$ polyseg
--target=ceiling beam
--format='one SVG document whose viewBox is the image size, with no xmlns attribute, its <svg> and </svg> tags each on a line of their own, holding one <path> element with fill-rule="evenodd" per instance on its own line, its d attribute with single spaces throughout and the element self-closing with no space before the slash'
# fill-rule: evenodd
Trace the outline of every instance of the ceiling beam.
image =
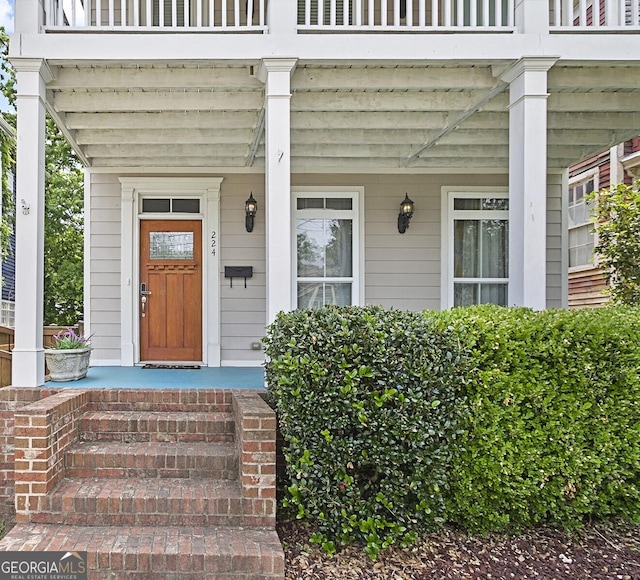
<svg viewBox="0 0 640 580">
<path fill-rule="evenodd" d="M 251 127 L 232 129 L 198 128 L 180 129 L 166 129 L 161 126 L 156 129 L 82 129 L 75 132 L 76 141 L 80 144 L 153 144 L 162 143 L 185 144 L 246 144 L 251 138 L 253 131 Z"/>
<path fill-rule="evenodd" d="M 394 89 L 401 90 L 438 90 L 489 89 L 496 83 L 488 67 L 461 67 L 457 68 L 420 66 L 412 67 L 368 67 L 348 66 L 328 68 L 309 66 L 303 66 L 296 69 L 292 79 L 292 89 L 323 90 L 351 89 L 356 90 Z"/>
<path fill-rule="evenodd" d="M 548 99 L 548 110 L 555 112 L 637 112 L 639 107 L 640 99 L 640 94 L 636 93 L 618 93 L 614 92 L 598 93 L 555 93 L 551 92 Z"/>
<path fill-rule="evenodd" d="M 143 112 L 154 111 L 170 111 L 259 110 L 264 100 L 262 93 L 258 91 L 237 92 L 197 91 L 173 91 L 144 92 L 56 92 L 53 97 L 53 109 L 60 112 L 114 112 L 137 111 Z"/>
<path fill-rule="evenodd" d="M 101 129 L 116 130 L 120 129 L 129 130 L 150 129 L 160 127 L 167 129 L 196 129 L 201 128 L 234 129 L 240 127 L 256 127 L 258 111 L 207 111 L 197 110 L 195 111 L 118 112 L 98 113 L 67 113 L 66 118 L 67 126 L 72 129 L 103 130 Z"/>
<path fill-rule="evenodd" d="M 636 66 L 585 66 L 581 67 L 556 65 L 548 71 L 548 86 L 550 91 L 567 90 L 583 90 L 587 88 L 591 91 L 595 91 L 608 89 L 613 90 L 638 90 L 640 86 L 640 69 Z"/>
<path fill-rule="evenodd" d="M 218 67 L 204 66 L 182 67 L 175 66 L 155 67 L 142 66 L 138 67 L 62 67 L 57 68 L 57 78 L 48 84 L 48 88 L 61 90 L 78 89 L 113 89 L 126 90 L 132 87 L 159 89 L 171 89 L 198 88 L 208 89 L 222 87 L 230 91 L 245 89 L 263 90 L 264 86 L 257 78 L 250 75 L 250 66 L 236 67 Z"/>
<path fill-rule="evenodd" d="M 241 157 L 247 154 L 247 144 L 231 145 L 233 144 L 200 145 L 161 143 L 159 144 L 145 144 L 141 145 L 133 144 L 107 145 L 88 145 L 84 150 L 86 156 L 92 158 L 124 157 L 128 156 L 142 158 L 173 157 Z"/>
<path fill-rule="evenodd" d="M 409 112 L 422 111 L 466 111 L 477 106 L 477 102 L 482 102 L 485 110 L 505 110 L 508 104 L 508 98 L 484 100 L 486 91 L 449 92 L 445 91 L 423 92 L 418 91 L 396 92 L 379 92 L 353 91 L 351 92 L 294 92 L 291 102 L 292 111 L 314 112 L 319 111 L 405 111 Z"/>
<path fill-rule="evenodd" d="M 238 157 L 213 157 L 209 156 L 185 157 L 166 156 L 153 158 L 135 157 L 111 157 L 103 158 L 97 157 L 91 159 L 91 166 L 96 167 L 121 167 L 135 169 L 151 167 L 205 167 L 209 168 L 230 167 L 245 167 L 245 155 Z"/>
</svg>

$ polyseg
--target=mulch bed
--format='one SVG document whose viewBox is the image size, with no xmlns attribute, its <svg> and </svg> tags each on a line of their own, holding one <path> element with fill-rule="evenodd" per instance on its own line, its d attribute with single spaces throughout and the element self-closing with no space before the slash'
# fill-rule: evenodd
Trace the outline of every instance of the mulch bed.
<svg viewBox="0 0 640 580">
<path fill-rule="evenodd" d="M 286 556 L 286 580 L 335 580 L 383 579 L 396 580 L 481 580 L 526 579 L 549 580 L 559 579 L 600 580 L 640 580 L 640 526 L 620 525 L 593 525 L 572 533 L 545 527 L 516 536 L 492 534 L 487 536 L 471 536 L 449 528 L 427 536 L 417 544 L 409 548 L 391 548 L 381 553 L 377 561 L 373 563 L 360 547 L 348 547 L 331 558 L 308 541 L 310 533 L 298 527 L 295 522 L 284 522 L 277 526 Z"/>
</svg>

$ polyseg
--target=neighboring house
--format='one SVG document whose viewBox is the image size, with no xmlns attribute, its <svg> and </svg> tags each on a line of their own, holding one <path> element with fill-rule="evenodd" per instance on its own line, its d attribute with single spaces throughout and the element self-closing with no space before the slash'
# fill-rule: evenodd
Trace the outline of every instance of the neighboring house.
<svg viewBox="0 0 640 580">
<path fill-rule="evenodd" d="M 619 183 L 631 184 L 636 179 L 640 179 L 640 137 L 637 136 L 598 154 L 569 168 L 568 210 L 569 214 L 569 277 L 568 304 L 570 308 L 589 306 L 594 307 L 605 305 L 609 298 L 604 291 L 607 286 L 603 272 L 598 267 L 594 255 L 595 236 L 587 197 L 589 193 L 603 189 Z"/>
<path fill-rule="evenodd" d="M 2 285 L 0 300 L 0 326 L 14 327 L 15 310 L 15 229 L 9 239 L 9 246 L 5 255 L 0 255 L 0 266 Z M 0 114 L 0 130 L 15 139 L 15 131 Z M 15 173 L 14 168 L 10 168 L 7 177 L 8 182 L 12 192 L 15 206 Z M 2 213 L 2 205 L 0 199 L 0 216 Z M 0 172 L 5 170 L 0 166 Z"/>
<path fill-rule="evenodd" d="M 44 114 L 48 109 L 86 166 L 85 324 L 93 337 L 93 364 L 130 366 L 146 361 L 195 361 L 209 366 L 262 364 L 260 341 L 266 325 L 279 311 L 325 304 L 377 304 L 416 311 L 485 302 L 542 308 L 567 306 L 567 167 L 640 132 L 640 0 L 561 1 L 308 0 L 31 0 L 16 3 L 16 22 L 9 53 L 18 78 L 18 187 L 26 203 L 18 214 L 16 341 L 13 385 L 39 385 L 43 380 L 41 342 Z M 406 194 L 415 205 L 406 204 L 407 217 L 397 217 Z"/>
</svg>

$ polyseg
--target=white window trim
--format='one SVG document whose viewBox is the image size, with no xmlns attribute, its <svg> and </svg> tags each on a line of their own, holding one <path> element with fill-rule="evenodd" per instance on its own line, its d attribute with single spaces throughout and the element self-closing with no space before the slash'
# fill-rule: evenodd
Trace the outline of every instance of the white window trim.
<svg viewBox="0 0 640 580">
<path fill-rule="evenodd" d="M 140 221 L 144 219 L 196 219 L 202 221 L 203 281 L 202 319 L 203 335 L 203 362 L 206 366 L 217 367 L 221 365 L 220 332 L 220 189 L 223 178 L 150 177 L 120 177 L 122 193 L 121 222 L 121 359 L 120 366 L 132 366 L 140 362 L 139 325 L 139 243 Z M 200 199 L 200 214 L 163 213 L 159 214 L 141 213 L 141 197 L 187 197 Z M 215 255 L 212 250 L 212 235 L 215 239 Z"/>
<path fill-rule="evenodd" d="M 594 184 L 594 191 L 599 191 L 599 167 L 597 167 L 575 175 L 569 179 L 567 191 L 567 248 L 567 265 L 569 262 L 569 255 L 570 251 L 569 238 L 569 232 L 573 229 L 584 226 L 586 224 L 582 224 L 578 226 L 571 227 L 568 225 L 569 221 L 569 217 L 570 205 L 568 197 L 569 190 L 574 186 L 582 182 L 586 182 L 593 178 Z M 568 272 L 570 273 L 596 269 L 598 268 L 595 252 L 594 251 L 593 260 L 591 263 L 574 266 L 568 266 Z M 597 244 L 597 233 L 594 233 L 594 249 Z"/>
<path fill-rule="evenodd" d="M 353 218 L 353 255 L 354 253 L 352 280 L 352 305 L 359 306 L 364 304 L 365 291 L 364 284 L 364 266 L 365 262 L 364 249 L 365 236 L 364 227 L 364 186 L 349 187 L 333 186 L 329 187 L 315 186 L 313 187 L 292 187 L 291 223 L 292 233 L 292 285 L 291 289 L 292 297 L 292 308 L 297 309 L 297 266 L 296 217 L 300 211 L 309 212 L 304 215 L 310 215 L 313 211 L 318 211 L 318 217 L 327 217 L 320 214 L 326 210 L 297 210 L 297 199 L 303 197 L 314 197 L 337 198 L 351 197 L 353 201 L 353 210 L 344 210 L 345 217 Z M 323 277 L 323 281 L 329 280 Z M 338 212 L 342 210 L 331 210 Z"/>
<path fill-rule="evenodd" d="M 508 188 L 504 187 L 493 187 L 487 186 L 479 187 L 452 187 L 446 186 L 441 188 L 441 310 L 453 307 L 454 299 L 453 266 L 454 261 L 453 226 L 454 198 L 470 198 L 487 197 L 490 193 L 492 197 L 509 199 Z M 476 218 L 479 214 L 489 219 L 494 215 L 501 220 L 504 216 L 506 210 L 486 211 L 472 210 L 466 211 L 458 210 L 455 215 L 460 217 Z M 506 279 L 485 279 L 489 282 L 494 281 L 501 283 Z M 508 294 L 510 295 L 510 281 L 507 277 Z"/>
</svg>

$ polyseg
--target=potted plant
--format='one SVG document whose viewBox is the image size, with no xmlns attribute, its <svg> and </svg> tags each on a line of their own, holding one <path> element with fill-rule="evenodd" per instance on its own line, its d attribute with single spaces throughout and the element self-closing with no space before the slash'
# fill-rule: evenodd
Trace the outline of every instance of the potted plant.
<svg viewBox="0 0 640 580">
<path fill-rule="evenodd" d="M 50 348 L 45 350 L 45 358 L 49 370 L 50 380 L 55 381 L 69 381 L 84 378 L 87 374 L 90 358 L 91 351 L 90 338 L 76 334 L 72 327 L 60 332 L 53 337 L 53 342 Z"/>
</svg>

